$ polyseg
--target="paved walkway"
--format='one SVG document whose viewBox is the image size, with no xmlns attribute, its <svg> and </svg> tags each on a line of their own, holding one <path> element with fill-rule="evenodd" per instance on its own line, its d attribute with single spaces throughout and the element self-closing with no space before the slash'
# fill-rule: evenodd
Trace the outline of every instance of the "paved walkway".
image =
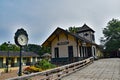
<svg viewBox="0 0 120 80">
<path fill-rule="evenodd" d="M 103 59 L 96 61 L 92 64 L 85 68 L 81 70 L 71 74 L 67 76 L 60 80 L 120 80 L 120 58 L 112 58 L 110 59 Z"/>
<path fill-rule="evenodd" d="M 9 68 L 11 70 L 7 73 L 4 72 L 4 68 L 0 69 L 0 72 L 1 74 L 0 74 L 0 80 L 4 80 L 10 78 L 19 76 L 17 74 L 19 67 L 11 67 L 11 68 Z M 23 69 L 28 66 L 23 66 Z M 1 72 L 2 72 L 2 73 Z"/>
</svg>

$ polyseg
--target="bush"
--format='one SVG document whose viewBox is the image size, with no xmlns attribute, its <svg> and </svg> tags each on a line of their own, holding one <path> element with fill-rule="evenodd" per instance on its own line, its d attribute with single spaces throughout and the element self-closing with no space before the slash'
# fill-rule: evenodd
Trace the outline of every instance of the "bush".
<svg viewBox="0 0 120 80">
<path fill-rule="evenodd" d="M 30 66 L 32 67 L 26 67 L 24 70 L 24 72 L 29 73 L 43 71 L 41 69 L 34 66 Z"/>
<path fill-rule="evenodd" d="M 47 60 L 44 59 L 40 61 L 35 65 L 35 67 L 40 68 L 44 70 L 49 69 L 57 67 L 56 66 L 52 64 Z"/>
<path fill-rule="evenodd" d="M 35 64 L 35 66 L 26 67 L 24 70 L 24 73 L 27 74 L 34 72 L 40 72 L 47 69 L 55 68 L 56 66 L 52 64 L 48 61 L 44 59 L 40 61 Z"/>
</svg>

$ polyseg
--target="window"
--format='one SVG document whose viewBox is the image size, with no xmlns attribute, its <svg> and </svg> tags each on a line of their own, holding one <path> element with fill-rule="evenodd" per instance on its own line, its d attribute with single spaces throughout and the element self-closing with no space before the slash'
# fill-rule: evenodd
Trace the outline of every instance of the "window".
<svg viewBox="0 0 120 80">
<path fill-rule="evenodd" d="M 85 47 L 83 45 L 82 48 L 83 57 L 85 57 Z"/>
<path fill-rule="evenodd" d="M 90 34 L 86 33 L 83 35 L 87 37 L 87 36 Z"/>
<path fill-rule="evenodd" d="M 79 46 L 80 56 L 81 58 L 82 56 L 82 52 L 81 48 L 83 47 Z"/>
<path fill-rule="evenodd" d="M 93 34 L 92 36 L 92 40 L 95 41 L 95 38 Z"/>
<path fill-rule="evenodd" d="M 59 48 L 57 46 L 54 51 L 55 51 L 55 58 L 59 58 Z"/>
</svg>

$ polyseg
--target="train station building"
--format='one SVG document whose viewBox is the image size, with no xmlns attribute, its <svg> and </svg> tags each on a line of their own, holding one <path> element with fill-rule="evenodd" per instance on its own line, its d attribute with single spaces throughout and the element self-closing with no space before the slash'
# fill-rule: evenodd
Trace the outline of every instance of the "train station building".
<svg viewBox="0 0 120 80">
<path fill-rule="evenodd" d="M 58 27 L 48 38 L 42 45 L 42 46 L 51 47 L 51 51 L 52 57 L 51 61 L 54 63 L 61 64 L 66 64 L 78 61 L 86 58 L 91 57 L 97 58 L 100 54 L 101 55 L 100 51 L 97 48 L 98 45 L 95 42 L 95 34 L 94 36 L 95 31 L 85 24 L 81 27 L 78 27 L 78 29 L 76 33 L 72 33 L 68 31 Z"/>
</svg>

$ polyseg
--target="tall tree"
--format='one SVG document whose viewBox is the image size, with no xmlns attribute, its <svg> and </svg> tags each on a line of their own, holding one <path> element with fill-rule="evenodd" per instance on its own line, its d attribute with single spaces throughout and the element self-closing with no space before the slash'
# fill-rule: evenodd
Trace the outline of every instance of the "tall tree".
<svg viewBox="0 0 120 80">
<path fill-rule="evenodd" d="M 69 27 L 67 31 L 68 31 L 75 34 L 78 30 L 78 28 L 74 26 L 73 27 Z"/>
<path fill-rule="evenodd" d="M 117 53 L 117 52 L 120 47 L 120 20 L 116 19 L 111 19 L 113 20 L 109 21 L 106 27 L 107 28 L 104 28 L 103 32 L 105 40 L 103 40 L 105 44 L 104 43 L 105 49 L 105 51 L 108 53 L 114 53 L 112 52 L 116 53 Z"/>
</svg>

